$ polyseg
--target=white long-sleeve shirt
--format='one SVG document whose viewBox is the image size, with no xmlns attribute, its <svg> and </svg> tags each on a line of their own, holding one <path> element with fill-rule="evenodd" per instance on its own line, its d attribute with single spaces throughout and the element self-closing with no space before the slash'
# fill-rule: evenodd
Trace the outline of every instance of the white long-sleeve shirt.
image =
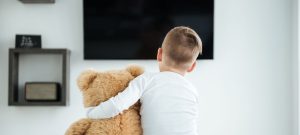
<svg viewBox="0 0 300 135">
<path fill-rule="evenodd" d="M 141 108 L 140 112 L 141 116 L 141 121 L 144 135 L 197 135 L 197 128 L 198 102 L 197 98 L 198 96 L 197 91 L 193 85 L 181 75 L 173 72 L 165 71 L 167 72 L 149 73 L 145 73 L 139 76 L 130 82 L 128 87 L 124 91 L 95 107 L 86 108 L 87 116 L 89 118 L 96 119 L 100 119 L 113 117 L 117 115 L 127 109 L 135 103 L 140 99 L 141 104 Z"/>
</svg>

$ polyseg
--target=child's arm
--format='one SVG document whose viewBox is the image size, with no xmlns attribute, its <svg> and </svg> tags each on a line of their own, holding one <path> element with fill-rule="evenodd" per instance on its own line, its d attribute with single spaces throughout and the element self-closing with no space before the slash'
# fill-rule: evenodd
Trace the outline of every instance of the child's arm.
<svg viewBox="0 0 300 135">
<path fill-rule="evenodd" d="M 145 84 L 144 77 L 141 75 L 130 82 L 128 87 L 122 92 L 121 92 L 117 95 L 102 103 L 95 107 L 90 107 L 86 108 L 86 113 L 88 118 L 97 119 L 101 119 L 114 117 L 115 116 L 127 109 L 134 104 L 139 100 L 142 94 L 142 91 L 144 91 Z"/>
</svg>

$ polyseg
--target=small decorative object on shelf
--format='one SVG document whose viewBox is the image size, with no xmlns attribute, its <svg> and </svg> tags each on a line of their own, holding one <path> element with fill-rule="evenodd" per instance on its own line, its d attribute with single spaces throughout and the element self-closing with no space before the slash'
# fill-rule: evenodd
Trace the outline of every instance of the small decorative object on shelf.
<svg viewBox="0 0 300 135">
<path fill-rule="evenodd" d="M 18 48 L 41 48 L 41 35 L 16 35 L 15 47 Z"/>
<path fill-rule="evenodd" d="M 57 101 L 59 96 L 59 83 L 53 82 L 27 82 L 25 85 L 25 99 L 28 101 Z"/>
<path fill-rule="evenodd" d="M 9 48 L 9 76 L 8 105 L 13 106 L 65 106 L 68 104 L 69 82 L 69 65 L 70 51 L 67 49 L 48 49 L 34 48 L 30 49 L 18 48 Z M 61 70 L 56 73 L 61 72 L 58 77 L 58 83 L 50 81 L 52 83 L 35 83 L 41 81 L 39 80 L 29 80 L 34 83 L 27 83 L 30 82 L 25 80 L 28 76 L 22 76 L 25 81 L 26 86 L 22 86 L 19 82 L 21 82 L 19 75 L 25 71 L 20 72 L 20 63 L 25 62 L 22 58 L 25 55 L 30 55 L 38 57 L 41 55 L 50 56 L 55 55 L 62 56 L 58 58 L 60 59 L 55 59 L 55 61 L 62 61 L 61 65 L 53 65 L 55 66 L 59 66 Z M 47 80 L 47 76 L 41 76 L 43 81 Z M 40 74 L 32 73 L 32 76 Z M 34 61 L 37 62 L 42 62 L 40 61 Z"/>
<path fill-rule="evenodd" d="M 55 3 L 55 0 L 18 0 L 21 1 L 23 3 Z"/>
</svg>

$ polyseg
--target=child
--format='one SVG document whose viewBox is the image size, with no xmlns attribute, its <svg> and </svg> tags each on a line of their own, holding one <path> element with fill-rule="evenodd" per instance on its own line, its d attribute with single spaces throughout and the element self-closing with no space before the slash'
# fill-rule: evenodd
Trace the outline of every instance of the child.
<svg viewBox="0 0 300 135">
<path fill-rule="evenodd" d="M 199 37 L 195 31 L 187 27 L 180 26 L 174 28 L 168 32 L 162 44 L 162 47 L 158 49 L 157 56 L 160 72 L 156 73 L 145 73 L 132 80 L 129 85 L 124 91 L 95 107 L 86 108 L 88 118 L 97 119 L 112 118 L 127 109 L 139 100 L 141 103 L 141 110 L 140 110 L 142 126 L 144 135 L 197 135 L 197 125 L 196 121 L 198 113 L 198 109 L 197 91 L 191 83 L 187 80 L 184 77 L 187 72 L 191 72 L 196 66 L 196 60 L 199 54 L 202 53 L 202 43 Z"/>
</svg>

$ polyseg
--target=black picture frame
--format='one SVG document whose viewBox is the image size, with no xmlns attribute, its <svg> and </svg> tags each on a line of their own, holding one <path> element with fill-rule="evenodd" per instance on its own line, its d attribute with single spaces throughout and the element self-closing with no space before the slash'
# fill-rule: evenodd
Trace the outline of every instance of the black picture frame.
<svg viewBox="0 0 300 135">
<path fill-rule="evenodd" d="M 41 48 L 42 46 L 42 42 L 41 35 L 35 35 L 17 34 L 15 40 L 16 38 L 15 44 L 15 48 Z"/>
</svg>

